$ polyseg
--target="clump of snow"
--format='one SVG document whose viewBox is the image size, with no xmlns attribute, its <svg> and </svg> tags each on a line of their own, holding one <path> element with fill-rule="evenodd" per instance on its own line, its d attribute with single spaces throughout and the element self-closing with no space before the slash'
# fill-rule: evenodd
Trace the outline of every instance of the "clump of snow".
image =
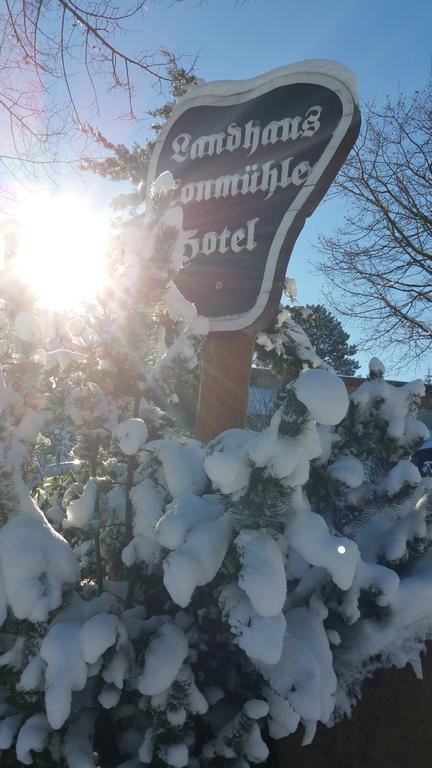
<svg viewBox="0 0 432 768">
<path fill-rule="evenodd" d="M 344 590 L 348 589 L 352 583 L 356 567 L 360 557 L 360 553 L 356 543 L 345 537 L 339 537 L 331 535 L 323 517 L 312 511 L 308 500 L 302 492 L 298 491 L 293 500 L 293 508 L 296 512 L 286 526 L 286 534 L 289 538 L 290 543 L 301 555 L 310 564 L 323 567 L 328 570 L 337 586 Z"/>
<path fill-rule="evenodd" d="M 152 696 L 159 694 L 168 689 L 175 679 L 189 652 L 189 647 L 187 638 L 183 631 L 174 624 L 167 623 L 162 625 L 146 649 L 145 656 L 144 669 L 138 679 L 137 684 L 139 690 L 142 694 Z"/>
<path fill-rule="evenodd" d="M 18 690 L 25 691 L 30 691 L 35 689 L 40 685 L 44 669 L 44 665 L 42 657 L 39 654 L 31 658 L 22 673 L 19 682 L 17 686 Z"/>
<path fill-rule="evenodd" d="M 315 351 L 307 335 L 301 326 L 295 322 L 291 316 L 288 308 L 284 308 L 278 313 L 274 332 L 269 332 L 263 331 L 258 333 L 255 341 L 269 351 L 273 350 L 280 357 L 284 357 L 285 353 L 286 347 L 290 348 L 294 345 L 298 356 L 305 368 L 319 368 L 328 370 L 332 370 L 330 366 L 324 363 Z"/>
<path fill-rule="evenodd" d="M 418 405 L 425 392 L 424 383 L 420 380 L 409 382 L 401 386 L 394 386 L 380 378 L 364 382 L 351 396 L 351 400 L 360 408 L 361 413 L 365 415 L 369 413 L 371 409 L 376 407 L 376 402 L 380 402 L 378 415 L 388 423 L 388 435 L 403 444 L 408 444 L 407 431 L 411 440 L 413 436 L 411 430 L 413 425 L 411 421 L 413 405 Z"/>
<path fill-rule="evenodd" d="M 417 486 L 421 481 L 421 476 L 417 467 L 411 462 L 402 458 L 389 472 L 383 483 L 385 490 L 390 497 L 395 495 L 400 492 L 404 485 Z"/>
<path fill-rule="evenodd" d="M 188 531 L 195 526 L 200 523 L 215 519 L 223 513 L 223 507 L 217 504 L 207 502 L 203 499 L 192 494 L 183 494 L 175 499 L 172 503 L 167 505 L 165 513 L 157 522 L 155 528 L 155 534 L 158 540 L 161 545 L 170 549 L 175 549 L 182 544 Z"/>
<path fill-rule="evenodd" d="M 168 765 L 174 768 L 184 768 L 189 765 L 189 751 L 187 745 L 183 743 L 179 743 L 175 744 L 171 744 L 160 749 L 160 755 Z"/>
<path fill-rule="evenodd" d="M 164 584 L 174 602 L 182 607 L 186 607 L 189 603 L 195 589 L 208 583 L 215 577 L 223 561 L 229 545 L 232 528 L 232 521 L 229 513 L 215 519 L 201 523 L 192 528 L 186 536 L 184 543 L 164 560 Z"/>
<path fill-rule="evenodd" d="M 305 370 L 293 384 L 297 398 L 306 406 L 313 417 L 320 423 L 326 425 L 336 425 L 344 418 L 348 410 L 349 402 L 348 395 L 343 381 L 330 371 L 319 369 Z"/>
<path fill-rule="evenodd" d="M 170 192 L 176 188 L 176 182 L 171 172 L 169 171 L 163 171 L 152 183 L 150 189 L 150 193 L 153 197 L 158 194 L 166 194 Z"/>
<path fill-rule="evenodd" d="M 251 466 L 245 453 L 244 448 L 254 434 L 247 430 L 233 429 L 224 432 L 208 445 L 208 454 L 204 460 L 204 467 L 214 486 L 224 493 L 236 493 L 244 491 L 247 487 L 251 470 Z"/>
<path fill-rule="evenodd" d="M 385 366 L 378 357 L 372 357 L 369 362 L 369 371 L 372 376 L 378 377 L 382 377 L 385 372 Z"/>
<path fill-rule="evenodd" d="M 62 589 L 67 585 L 74 584 L 78 577 L 78 565 L 68 544 L 50 525 L 41 513 L 37 513 L 36 508 L 33 514 L 20 514 L 8 521 L 0 530 L 0 625 L 5 621 L 7 605 L 9 605 L 17 619 L 27 619 L 33 622 L 39 622 L 47 620 L 49 612 L 59 607 L 62 601 Z"/>
<path fill-rule="evenodd" d="M 34 442 L 34 441 L 46 422 L 49 415 L 49 411 L 36 411 L 31 408 L 25 408 L 21 419 L 14 432 L 14 436 L 15 440 Z"/>
<path fill-rule="evenodd" d="M 56 366 L 63 371 L 70 367 L 74 361 L 79 362 L 82 358 L 81 354 L 65 348 L 61 348 L 46 352 L 45 359 L 45 366 L 46 370 L 50 370 Z"/>
<path fill-rule="evenodd" d="M 52 728 L 60 729 L 69 716 L 71 707 L 72 692 L 82 690 L 86 684 L 88 673 L 87 666 L 82 656 L 79 639 L 81 624 L 77 622 L 59 622 L 50 628 L 41 645 L 40 656 L 46 662 L 45 683 L 45 697 L 47 717 Z"/>
<path fill-rule="evenodd" d="M 63 527 L 66 528 L 72 527 L 83 528 L 89 525 L 92 520 L 95 508 L 97 493 L 97 486 L 94 480 L 89 479 L 85 485 L 81 496 L 73 501 L 67 506 L 66 513 L 66 517 L 63 521 Z"/>
<path fill-rule="evenodd" d="M 15 334 L 22 341 L 32 344 L 38 343 L 42 338 L 42 327 L 38 318 L 25 312 L 19 312 L 16 317 L 14 326 Z"/>
<path fill-rule="evenodd" d="M 5 717 L 0 720 L 0 750 L 6 750 L 10 748 L 13 742 L 17 732 L 22 722 L 23 718 L 23 714 L 16 714 Z"/>
<path fill-rule="evenodd" d="M 270 687 L 266 697 L 270 708 L 269 730 L 272 737 L 277 739 L 287 736 L 296 730 L 300 720 L 310 728 L 306 730 L 304 743 L 310 743 L 317 721 L 327 723 L 333 711 L 337 680 L 333 669 L 332 658 L 327 636 L 321 618 L 304 606 L 287 612 L 287 628 L 281 657 L 277 664 L 270 666 L 261 665 L 261 672 L 268 681 Z"/>
<path fill-rule="evenodd" d="M 105 685 L 102 689 L 98 697 L 98 699 L 104 709 L 111 709 L 117 705 L 120 698 L 121 692 L 116 686 L 110 685 Z"/>
<path fill-rule="evenodd" d="M 109 648 L 121 641 L 125 642 L 126 638 L 126 630 L 118 618 L 112 614 L 102 613 L 90 618 L 82 627 L 80 631 L 80 643 L 82 655 L 85 661 L 89 664 L 94 664 L 103 654 Z"/>
<path fill-rule="evenodd" d="M 291 277 L 286 277 L 284 281 L 284 292 L 288 299 L 293 302 L 296 302 L 297 298 L 297 287 L 296 280 Z"/>
<path fill-rule="evenodd" d="M 171 319 L 176 321 L 183 320 L 189 323 L 197 316 L 197 312 L 196 307 L 181 294 L 176 285 L 172 282 L 169 287 L 165 297 L 168 313 Z"/>
<path fill-rule="evenodd" d="M 93 745 L 94 715 L 86 711 L 85 716 L 81 716 L 69 725 L 64 739 L 63 750 L 67 763 L 68 768 L 95 768 Z"/>
<path fill-rule="evenodd" d="M 362 485 L 364 478 L 364 467 L 362 462 L 357 458 L 350 454 L 343 454 L 328 466 L 329 473 L 342 483 L 351 488 L 357 488 Z"/>
<path fill-rule="evenodd" d="M 133 528 L 134 537 L 122 553 L 122 559 L 125 565 L 129 567 L 136 562 L 144 562 L 151 568 L 160 561 L 161 549 L 155 535 L 155 527 L 162 514 L 163 493 L 158 489 L 153 481 L 147 478 L 130 490 L 130 497 L 134 513 Z"/>
<path fill-rule="evenodd" d="M 254 609 L 248 597 L 236 585 L 232 584 L 224 588 L 219 599 L 224 617 L 230 626 L 235 642 L 247 655 L 251 660 L 269 664 L 276 664 L 280 659 L 286 626 L 286 622 L 282 613 L 267 617 L 259 616 Z"/>
<path fill-rule="evenodd" d="M 148 430 L 145 422 L 139 418 L 129 418 L 115 427 L 113 431 L 114 436 L 118 439 L 120 447 L 123 453 L 127 455 L 135 455 L 146 443 L 148 436 Z"/>
<path fill-rule="evenodd" d="M 120 648 L 111 659 L 104 667 L 102 674 L 103 679 L 108 683 L 112 683 L 119 689 L 121 689 L 127 676 L 129 665 L 128 655 L 125 648 Z"/>
<path fill-rule="evenodd" d="M 248 717 L 255 720 L 265 717 L 268 713 L 269 709 L 268 705 L 266 701 L 254 699 L 255 700 L 249 700 L 244 706 L 244 710 Z"/>
<path fill-rule="evenodd" d="M 240 750 L 241 759 L 236 761 L 239 766 L 249 765 L 249 762 L 256 763 L 265 762 L 269 754 L 268 748 L 262 738 L 260 729 L 254 718 L 248 717 L 248 701 L 241 711 L 231 720 L 222 727 L 215 738 L 205 744 L 203 754 L 206 760 L 211 761 L 219 756 L 223 758 L 231 759 L 235 758 Z M 243 738 L 241 742 L 239 737 L 243 732 Z M 232 748 L 236 744 L 236 749 Z"/>
<path fill-rule="evenodd" d="M 203 467 L 204 452 L 202 445 L 195 440 L 186 441 L 183 445 L 167 439 L 160 439 L 149 443 L 146 448 L 155 454 L 162 464 L 163 474 L 161 481 L 167 488 L 173 498 L 188 493 L 200 495 L 204 491 L 207 481 L 207 477 Z"/>
<path fill-rule="evenodd" d="M 47 743 L 50 730 L 46 716 L 42 713 L 38 713 L 28 718 L 21 728 L 18 735 L 16 746 L 16 752 L 18 760 L 25 765 L 29 765 L 33 763 L 33 759 L 31 753 L 33 751 L 39 753 L 43 751 Z"/>
<path fill-rule="evenodd" d="M 248 596 L 255 611 L 261 616 L 267 617 L 279 614 L 284 605 L 286 596 L 286 578 L 283 560 L 281 551 L 276 542 L 268 535 L 263 532 L 243 529 L 236 538 L 235 542 L 241 564 L 241 568 L 238 579 L 238 584 Z"/>
</svg>

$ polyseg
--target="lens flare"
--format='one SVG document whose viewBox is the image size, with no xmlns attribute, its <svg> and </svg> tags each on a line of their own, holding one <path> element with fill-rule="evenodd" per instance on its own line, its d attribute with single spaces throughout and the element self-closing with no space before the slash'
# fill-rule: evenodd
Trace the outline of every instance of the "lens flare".
<svg viewBox="0 0 432 768">
<path fill-rule="evenodd" d="M 30 197 L 20 207 L 18 217 L 18 245 L 14 267 L 18 276 L 30 286 L 40 307 L 58 311 L 79 309 L 85 302 L 93 300 L 106 283 L 106 252 L 110 229 L 106 218 L 92 209 L 86 201 L 74 195 L 56 195 L 46 191 Z"/>
</svg>

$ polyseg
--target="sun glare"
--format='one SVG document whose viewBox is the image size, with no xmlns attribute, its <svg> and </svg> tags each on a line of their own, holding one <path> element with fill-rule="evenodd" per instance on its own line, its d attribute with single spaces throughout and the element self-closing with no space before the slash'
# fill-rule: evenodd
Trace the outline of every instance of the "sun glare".
<svg viewBox="0 0 432 768">
<path fill-rule="evenodd" d="M 37 299 L 39 306 L 58 311 L 79 309 L 85 302 L 93 300 L 106 281 L 106 250 L 109 234 L 109 223 L 103 216 L 95 211 L 83 200 L 75 196 L 63 194 L 59 195 L 44 192 L 33 196 L 20 207 L 18 219 L 18 249 L 15 262 L 15 268 L 20 278 L 30 285 Z"/>
</svg>

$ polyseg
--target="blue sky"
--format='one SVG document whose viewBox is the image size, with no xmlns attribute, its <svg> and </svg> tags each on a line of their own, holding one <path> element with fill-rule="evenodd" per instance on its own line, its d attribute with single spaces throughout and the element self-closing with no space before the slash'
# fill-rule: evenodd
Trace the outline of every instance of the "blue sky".
<svg viewBox="0 0 432 768">
<path fill-rule="evenodd" d="M 302 0 L 195 0 L 150 2 L 139 30 L 124 39 L 122 47 L 156 49 L 162 46 L 193 57 L 198 54 L 197 73 L 206 80 L 247 78 L 280 66 L 307 58 L 326 58 L 341 61 L 356 73 L 361 100 L 376 98 L 380 104 L 387 95 L 394 96 L 399 90 L 410 92 L 424 85 L 431 65 L 432 45 L 432 0 Z M 307 223 L 295 247 L 288 272 L 297 279 L 300 304 L 323 301 L 320 279 L 312 264 L 319 258 L 316 249 L 318 231 L 329 234 L 334 230 L 343 213 L 341 201 L 323 203 Z M 119 104 L 112 97 L 104 99 L 102 113 L 98 125 L 111 140 L 129 145 L 134 141 L 145 142 L 151 120 L 138 124 L 115 118 Z M 95 196 L 101 204 L 120 191 L 115 185 L 86 176 L 84 180 L 88 194 Z M 142 82 L 135 98 L 142 114 L 156 105 L 158 98 L 154 86 Z M 421 361 L 417 374 L 425 374 L 432 361 Z M 399 378 L 407 377 L 416 372 L 400 370 Z M 356 328 L 345 325 L 356 341 Z M 83 182 L 74 182 L 82 190 Z"/>
<path fill-rule="evenodd" d="M 244 2 L 229 0 L 208 0 L 202 3 L 186 0 L 186 2 L 149 4 L 144 30 L 133 37 L 147 48 L 161 45 L 192 56 L 199 54 L 197 73 L 206 80 L 247 78 L 279 66 L 306 58 L 327 58 L 337 60 L 352 68 L 357 77 L 361 99 L 376 98 L 379 103 L 388 95 L 393 96 L 400 90 L 409 92 L 424 85 L 431 65 L 432 43 L 432 3 L 428 0 L 307 0 L 251 0 Z M 321 282 L 312 265 L 317 260 L 316 241 L 318 231 L 331 233 L 342 216 L 342 203 L 327 202 L 323 204 L 307 223 L 295 247 L 288 270 L 297 280 L 300 303 L 323 301 Z M 123 122 L 115 122 L 111 127 L 116 138 L 128 144 L 132 139 L 144 140 L 146 131 Z M 150 88 L 143 96 L 143 109 L 156 98 Z M 424 374 L 432 361 L 421 361 L 417 374 Z M 394 374 L 403 378 L 415 372 L 402 370 Z M 352 326 L 347 328 L 356 341 L 356 328 Z M 367 357 L 360 355 L 363 367 Z"/>
</svg>

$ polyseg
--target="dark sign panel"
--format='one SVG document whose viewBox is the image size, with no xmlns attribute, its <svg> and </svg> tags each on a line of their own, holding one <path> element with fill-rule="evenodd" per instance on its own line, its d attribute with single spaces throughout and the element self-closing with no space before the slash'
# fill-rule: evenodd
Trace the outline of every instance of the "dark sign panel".
<svg viewBox="0 0 432 768">
<path fill-rule="evenodd" d="M 177 275 L 176 284 L 185 297 L 196 305 L 199 313 L 209 318 L 211 330 L 221 332 L 264 327 L 278 307 L 287 265 L 294 243 L 303 225 L 325 193 L 348 154 L 358 135 L 360 119 L 352 73 L 343 66 L 327 61 L 308 61 L 279 69 L 251 80 L 208 83 L 193 88 L 177 105 L 171 118 L 158 138 L 150 166 L 149 184 L 165 170 L 170 170 L 178 183 L 176 204 L 183 208 L 184 229 L 192 231 L 185 247 L 186 264 Z"/>
</svg>

